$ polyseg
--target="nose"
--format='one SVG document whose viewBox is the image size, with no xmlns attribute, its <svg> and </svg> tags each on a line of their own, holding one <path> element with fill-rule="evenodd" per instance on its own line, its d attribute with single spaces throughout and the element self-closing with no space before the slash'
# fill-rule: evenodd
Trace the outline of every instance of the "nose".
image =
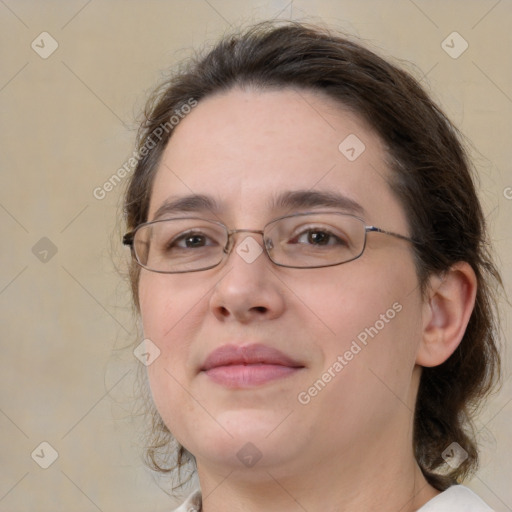
<svg viewBox="0 0 512 512">
<path fill-rule="evenodd" d="M 214 289 L 210 299 L 210 307 L 216 318 L 221 321 L 237 321 L 243 323 L 273 319 L 279 317 L 285 309 L 285 301 L 282 282 L 275 276 L 275 269 L 265 253 L 261 245 L 261 231 L 237 230 L 237 241 L 232 235 L 232 244 L 228 253 L 224 276 L 218 283 Z"/>
</svg>

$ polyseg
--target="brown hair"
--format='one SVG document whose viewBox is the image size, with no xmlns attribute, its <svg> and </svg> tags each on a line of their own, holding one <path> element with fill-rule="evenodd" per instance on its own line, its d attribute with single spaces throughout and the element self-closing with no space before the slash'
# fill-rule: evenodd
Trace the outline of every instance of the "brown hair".
<svg viewBox="0 0 512 512">
<path fill-rule="evenodd" d="M 477 196 L 471 168 L 456 129 L 413 77 L 357 43 L 324 29 L 295 22 L 264 22 L 237 34 L 225 37 L 203 56 L 196 56 L 156 90 L 148 103 L 138 141 L 139 152 L 156 130 L 192 98 L 198 102 L 204 97 L 236 87 L 277 88 L 295 87 L 322 92 L 355 112 L 371 126 L 387 146 L 392 176 L 390 185 L 405 211 L 410 231 L 422 243 L 414 247 L 419 282 L 424 293 L 429 275 L 443 273 L 458 261 L 468 262 L 476 273 L 478 286 L 475 306 L 462 341 L 451 357 L 440 366 L 423 369 L 416 404 L 414 423 L 414 446 L 416 459 L 428 481 L 440 491 L 464 477 L 477 468 L 478 452 L 471 420 L 477 408 L 499 378 L 498 327 L 496 292 L 502 281 L 488 251 L 484 216 Z M 152 181 L 172 129 L 152 149 L 139 160 L 125 197 L 126 226 L 130 230 L 147 220 Z M 175 441 L 157 413 L 153 415 L 154 442 L 147 448 L 147 460 L 152 468 L 168 472 L 192 458 L 183 448 L 179 447 L 177 464 L 164 465 L 166 449 Z M 447 468 L 441 453 L 454 441 L 466 450 L 468 458 L 456 469 Z M 131 279 L 134 301 L 138 308 L 138 266 L 132 262 Z"/>
</svg>

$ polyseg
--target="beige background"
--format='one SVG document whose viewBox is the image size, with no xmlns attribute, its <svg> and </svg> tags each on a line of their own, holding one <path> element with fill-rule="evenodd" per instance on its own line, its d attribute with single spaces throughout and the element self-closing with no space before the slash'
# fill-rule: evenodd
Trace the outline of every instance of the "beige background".
<svg viewBox="0 0 512 512">
<path fill-rule="evenodd" d="M 510 136 L 512 125 L 512 3 L 508 0 L 383 0 L 249 1 L 221 0 L 123 1 L 93 0 L 54 1 L 0 0 L 0 87 L 1 149 L 0 227 L 2 263 L 0 267 L 1 348 L 0 369 L 0 511 L 165 511 L 175 503 L 161 489 L 166 481 L 154 478 L 139 460 L 141 421 L 131 416 L 137 361 L 125 346 L 136 340 L 136 323 L 132 318 L 128 290 L 111 262 L 122 258 L 116 223 L 121 185 L 99 200 L 92 195 L 131 155 L 137 116 L 149 90 L 160 78 L 161 72 L 187 55 L 187 48 L 212 40 L 233 25 L 272 17 L 319 20 L 365 39 L 370 46 L 401 61 L 419 77 L 472 142 L 481 178 L 481 192 L 510 296 L 512 280 L 512 181 Z M 512 511 L 512 379 L 506 362 L 503 390 L 491 400 L 479 419 L 484 445 L 483 467 L 469 485 L 498 511 Z M 466 52 L 454 60 L 441 47 L 442 41 L 455 30 L 470 44 Z M 42 469 L 30 455 L 44 440 L 58 452 L 58 459 L 47 469 Z M 46 30 L 58 43 L 58 49 L 45 60 L 30 47 L 34 39 L 42 52 L 51 49 L 49 38 L 42 47 L 40 34 Z M 510 310 L 504 306 L 504 344 L 510 337 Z M 34 459 L 49 461 L 50 449 L 37 448 Z"/>
</svg>

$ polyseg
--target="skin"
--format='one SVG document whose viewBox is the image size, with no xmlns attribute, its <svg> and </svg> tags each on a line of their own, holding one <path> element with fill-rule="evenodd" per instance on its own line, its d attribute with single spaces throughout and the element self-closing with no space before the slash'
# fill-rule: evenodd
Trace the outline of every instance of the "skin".
<svg viewBox="0 0 512 512">
<path fill-rule="evenodd" d="M 359 259 L 343 265 L 319 269 L 289 269 L 273 265 L 264 253 L 249 265 L 233 250 L 223 264 L 210 270 L 184 274 L 159 274 L 142 269 L 139 283 L 140 307 L 145 336 L 158 346 L 162 354 L 147 369 L 155 405 L 172 433 L 196 458 L 206 511 L 229 510 L 259 511 L 348 510 L 413 511 L 439 493 L 424 480 L 412 453 L 413 410 L 422 366 L 435 366 L 449 357 L 461 339 L 472 308 L 476 286 L 471 268 L 462 262 L 442 277 L 433 276 L 427 298 L 420 295 L 411 244 L 393 237 L 373 233 L 368 235 L 366 251 Z M 262 229 L 267 222 L 290 211 L 268 209 L 269 200 L 278 192 L 301 189 L 340 192 L 362 205 L 366 224 L 411 236 L 404 212 L 388 183 L 391 172 L 386 163 L 386 151 L 378 136 L 358 117 L 319 93 L 289 89 L 270 91 L 235 89 L 204 99 L 180 122 L 167 146 L 155 178 L 148 221 L 165 200 L 193 193 L 210 195 L 221 205 L 219 212 L 196 212 L 199 216 L 223 221 L 229 228 Z M 226 344 L 264 343 L 300 361 L 304 368 L 288 377 L 248 389 L 230 389 L 212 382 L 199 368 L 211 350 Z M 360 332 L 371 326 L 397 302 L 403 309 L 305 406 L 296 399 L 299 393 L 308 389 L 349 348 Z M 337 148 L 349 134 L 356 134 L 367 148 L 351 163 Z M 263 456 L 252 468 L 242 464 L 236 454 L 250 441 Z M 236 234 L 235 250 L 248 234 Z M 261 244 L 260 234 L 251 236 Z"/>
</svg>

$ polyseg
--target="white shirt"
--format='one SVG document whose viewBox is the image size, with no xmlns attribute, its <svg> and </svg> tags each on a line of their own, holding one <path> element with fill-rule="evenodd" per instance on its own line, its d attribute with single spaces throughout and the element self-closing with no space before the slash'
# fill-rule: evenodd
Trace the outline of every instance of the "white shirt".
<svg viewBox="0 0 512 512">
<path fill-rule="evenodd" d="M 454 485 L 432 499 L 419 509 L 417 512 L 493 512 L 491 508 L 478 496 L 468 488 L 462 485 Z"/>
<path fill-rule="evenodd" d="M 417 512 L 494 512 L 491 508 L 470 489 L 462 485 L 454 485 L 435 497 L 420 508 Z M 201 492 L 198 490 L 193 492 L 181 506 L 174 510 L 174 512 L 201 512 L 202 508 L 201 503 Z"/>
</svg>

